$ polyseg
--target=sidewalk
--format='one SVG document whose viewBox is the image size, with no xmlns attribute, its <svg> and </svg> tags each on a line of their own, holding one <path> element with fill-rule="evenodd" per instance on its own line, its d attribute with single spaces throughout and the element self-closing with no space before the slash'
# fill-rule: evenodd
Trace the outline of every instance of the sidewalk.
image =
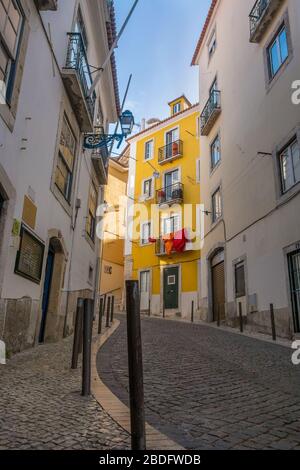
<svg viewBox="0 0 300 470">
<path fill-rule="evenodd" d="M 8 361 L 6 366 L 0 366 L 0 450 L 10 449 L 63 450 L 97 450 L 128 449 L 130 444 L 130 435 L 114 422 L 93 397 L 85 398 L 81 397 L 81 366 L 75 371 L 71 371 L 70 367 L 73 338 L 72 337 L 58 343 L 43 345 L 19 354 Z"/>
</svg>

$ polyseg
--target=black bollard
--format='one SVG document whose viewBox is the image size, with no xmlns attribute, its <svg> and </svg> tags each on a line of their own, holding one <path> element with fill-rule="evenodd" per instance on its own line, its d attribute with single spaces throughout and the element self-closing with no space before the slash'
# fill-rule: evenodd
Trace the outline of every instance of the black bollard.
<svg viewBox="0 0 300 470">
<path fill-rule="evenodd" d="M 138 281 L 126 281 L 126 299 L 127 321 L 128 356 L 129 378 L 130 401 L 131 421 L 131 434 L 132 450 L 146 450 L 146 445 L 145 422 L 144 399 L 143 376 L 142 345 L 141 338 L 140 309 L 140 297 Z"/>
<path fill-rule="evenodd" d="M 84 302 L 83 327 L 83 347 L 82 370 L 82 396 L 90 396 L 91 380 L 91 347 L 92 337 L 93 315 L 93 308 L 94 304 L 92 299 L 85 299 Z"/>
<path fill-rule="evenodd" d="M 113 322 L 114 318 L 114 308 L 115 298 L 113 295 L 111 298 L 111 323 Z"/>
<path fill-rule="evenodd" d="M 102 324 L 103 308 L 104 298 L 102 297 L 100 298 L 99 315 L 99 319 L 98 330 L 98 334 L 101 334 L 102 330 Z"/>
<path fill-rule="evenodd" d="M 272 337 L 273 341 L 275 341 L 277 340 L 276 329 L 275 319 L 274 312 L 274 305 L 272 304 L 270 304 L 270 313 L 271 319 Z"/>
<path fill-rule="evenodd" d="M 78 363 L 78 358 L 80 351 L 81 347 L 82 325 L 83 319 L 84 299 L 80 298 L 78 298 L 77 302 L 76 317 L 75 322 L 74 337 L 73 346 L 72 361 L 71 368 L 73 369 L 77 369 Z"/>
<path fill-rule="evenodd" d="M 191 312 L 191 322 L 194 323 L 194 301 L 192 301 Z"/>
<path fill-rule="evenodd" d="M 243 321 L 242 308 L 242 304 L 240 301 L 239 306 L 239 312 L 240 328 L 240 332 L 243 333 Z"/>
<path fill-rule="evenodd" d="M 106 322 L 106 327 L 109 328 L 110 324 L 110 307 L 111 299 L 112 298 L 108 297 L 107 307 Z"/>
</svg>

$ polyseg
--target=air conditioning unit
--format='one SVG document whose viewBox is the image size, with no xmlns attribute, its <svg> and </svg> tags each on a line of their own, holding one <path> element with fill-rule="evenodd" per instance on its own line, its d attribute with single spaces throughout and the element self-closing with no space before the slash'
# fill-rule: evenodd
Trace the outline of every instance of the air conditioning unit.
<svg viewBox="0 0 300 470">
<path fill-rule="evenodd" d="M 55 11 L 57 10 L 57 6 L 58 0 L 35 0 L 37 6 L 39 10 L 46 11 L 48 10 Z"/>
</svg>

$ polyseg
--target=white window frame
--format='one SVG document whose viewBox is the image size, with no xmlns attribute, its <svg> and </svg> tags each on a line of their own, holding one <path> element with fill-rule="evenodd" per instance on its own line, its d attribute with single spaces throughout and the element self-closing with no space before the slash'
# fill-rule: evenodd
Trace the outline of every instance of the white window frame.
<svg viewBox="0 0 300 470">
<path fill-rule="evenodd" d="M 281 188 L 282 194 L 286 194 L 289 191 L 300 182 L 300 177 L 297 181 L 295 173 L 295 168 L 292 151 L 292 147 L 296 144 L 298 148 L 298 152 L 300 152 L 300 145 L 299 141 L 296 136 L 296 138 L 294 139 L 286 146 L 279 152 L 279 166 L 280 170 Z M 293 184 L 287 187 L 283 175 L 283 156 L 285 152 L 288 152 L 288 158 L 291 166 L 293 177 Z"/>
<path fill-rule="evenodd" d="M 144 221 L 146 222 L 142 222 L 141 225 L 140 242 L 141 246 L 146 246 L 150 245 L 149 239 L 151 236 L 152 226 L 152 222 L 150 221 Z M 149 237 L 147 242 L 146 239 L 143 238 L 144 232 L 144 228 L 145 226 L 149 226 Z"/>
<path fill-rule="evenodd" d="M 216 33 L 216 29 L 214 29 L 207 44 L 208 54 L 209 61 L 210 61 L 214 54 L 216 50 L 217 46 L 217 40 Z"/>
<path fill-rule="evenodd" d="M 173 105 L 173 115 L 178 114 L 180 111 L 181 113 L 181 102 L 179 102 Z"/>
<path fill-rule="evenodd" d="M 220 133 L 218 133 L 212 141 L 210 145 L 210 161 L 211 171 L 212 171 L 220 164 L 221 160 L 221 144 Z M 217 140 L 218 140 L 219 144 L 219 160 L 215 163 L 213 165 L 212 152 L 213 148 Z"/>
<path fill-rule="evenodd" d="M 147 162 L 153 159 L 154 157 L 154 139 L 151 139 L 145 142 L 144 153 L 144 160 Z M 147 145 L 150 144 L 151 144 L 151 154 L 147 159 Z"/>
<path fill-rule="evenodd" d="M 146 197 L 147 201 L 149 199 L 153 199 L 154 195 L 154 178 L 152 177 L 148 177 L 150 178 L 146 178 L 142 181 L 142 185 L 141 190 L 142 197 Z M 147 195 L 144 191 L 144 186 L 146 182 L 148 182 L 151 181 L 151 191 L 150 195 Z"/>
<path fill-rule="evenodd" d="M 211 198 L 212 210 L 212 223 L 215 223 L 222 219 L 223 213 L 223 207 L 222 194 L 221 187 L 218 187 L 212 194 Z M 220 212 L 217 216 L 217 209 L 214 205 L 215 197 L 217 194 L 218 192 L 220 196 Z"/>
<path fill-rule="evenodd" d="M 280 28 L 279 28 L 272 41 L 269 45 L 267 49 L 267 53 L 268 57 L 269 65 L 270 80 L 274 80 L 272 79 L 277 75 L 284 64 L 288 59 L 290 54 L 289 46 L 288 33 L 287 27 L 285 22 L 283 22 L 283 23 Z M 279 38 L 284 29 L 286 35 L 287 49 L 288 55 L 283 61 L 282 57 L 282 53 Z M 273 48 L 274 45 L 276 45 L 277 53 L 280 60 L 279 68 L 275 72 L 273 65 L 272 56 L 271 52 Z"/>
</svg>

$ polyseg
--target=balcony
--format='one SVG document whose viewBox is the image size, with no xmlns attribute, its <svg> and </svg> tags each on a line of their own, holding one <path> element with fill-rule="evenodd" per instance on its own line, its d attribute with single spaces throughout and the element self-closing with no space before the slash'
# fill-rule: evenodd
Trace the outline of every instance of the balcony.
<svg viewBox="0 0 300 470">
<path fill-rule="evenodd" d="M 170 162 L 176 159 L 183 157 L 183 143 L 181 140 L 177 140 L 159 149 L 158 162 L 162 165 Z"/>
<path fill-rule="evenodd" d="M 282 5 L 282 0 L 257 0 L 249 16 L 250 22 L 250 42 L 255 43 L 259 43 L 277 11 Z"/>
<path fill-rule="evenodd" d="M 108 177 L 109 157 L 109 153 L 107 148 L 106 146 L 99 149 L 93 151 L 91 159 L 96 175 L 100 185 L 107 185 L 108 181 Z"/>
<path fill-rule="evenodd" d="M 93 82 L 89 64 L 88 64 L 85 47 L 80 33 L 68 33 L 68 39 L 69 37 L 66 65 L 62 71 L 62 77 L 81 131 L 87 133 L 93 131 L 93 124 L 95 108 L 96 96 L 95 92 L 88 98 L 88 92 Z"/>
<path fill-rule="evenodd" d="M 156 241 L 155 250 L 156 257 L 157 256 L 168 256 L 166 252 L 165 244 L 163 239 L 161 238 Z M 174 253 L 173 251 L 172 253 Z"/>
<path fill-rule="evenodd" d="M 50 10 L 55 11 L 57 10 L 57 0 L 35 0 L 37 6 L 39 10 L 44 11 Z"/>
<path fill-rule="evenodd" d="M 166 204 L 170 205 L 175 204 L 182 204 L 184 199 L 184 185 L 181 183 L 175 183 L 175 184 L 168 186 L 157 191 L 156 192 L 156 203 L 160 205 L 164 205 Z"/>
<path fill-rule="evenodd" d="M 220 91 L 214 90 L 210 92 L 210 96 L 207 102 L 201 115 L 201 136 L 207 136 L 211 130 L 215 123 L 218 117 L 221 112 L 221 95 Z"/>
</svg>

